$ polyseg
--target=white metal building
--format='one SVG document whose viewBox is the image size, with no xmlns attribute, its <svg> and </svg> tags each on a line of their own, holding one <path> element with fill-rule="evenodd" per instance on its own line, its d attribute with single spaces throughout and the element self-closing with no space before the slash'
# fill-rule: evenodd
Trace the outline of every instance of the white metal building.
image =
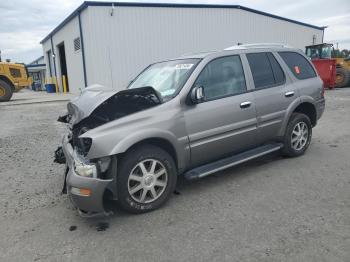
<svg viewBox="0 0 350 262">
<path fill-rule="evenodd" d="M 306 45 L 322 43 L 325 27 L 320 27 L 284 18 L 237 5 L 150 4 L 140 3 L 85 2 L 41 41 L 43 48 L 46 66 L 47 77 L 57 76 L 59 86 L 62 91 L 62 75 L 68 76 L 69 90 L 74 93 L 86 86 L 97 83 L 119 89 L 123 89 L 144 67 L 153 62 L 177 57 L 187 53 L 216 50 L 220 50 L 238 43 L 284 43 L 304 50 Z"/>
</svg>

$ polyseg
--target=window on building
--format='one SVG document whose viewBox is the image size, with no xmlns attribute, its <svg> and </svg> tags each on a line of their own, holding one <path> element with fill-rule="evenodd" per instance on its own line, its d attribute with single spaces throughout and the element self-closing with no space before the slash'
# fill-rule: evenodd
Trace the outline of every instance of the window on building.
<svg viewBox="0 0 350 262">
<path fill-rule="evenodd" d="M 79 51 L 81 48 L 81 44 L 80 37 L 78 37 L 74 39 L 74 51 Z"/>
<path fill-rule="evenodd" d="M 301 79 L 306 79 L 316 77 L 316 73 L 315 72 L 309 61 L 303 56 L 302 55 L 295 52 L 279 52 L 279 54 L 292 72 L 296 78 Z"/>
<path fill-rule="evenodd" d="M 244 74 L 242 64 L 239 56 L 235 55 L 237 56 L 232 56 L 219 58 L 209 62 L 200 74 L 195 82 L 195 86 L 199 86 L 203 87 L 204 92 L 205 100 L 212 100 L 217 99 L 223 97 L 234 95 L 242 93 L 246 91 L 246 86 Z"/>
</svg>

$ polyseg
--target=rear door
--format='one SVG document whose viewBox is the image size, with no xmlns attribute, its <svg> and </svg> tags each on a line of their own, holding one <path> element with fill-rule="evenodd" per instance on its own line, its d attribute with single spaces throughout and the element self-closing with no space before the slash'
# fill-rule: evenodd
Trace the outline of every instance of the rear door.
<svg viewBox="0 0 350 262">
<path fill-rule="evenodd" d="M 201 103 L 187 107 L 184 112 L 187 131 L 189 136 L 191 153 L 191 165 L 196 166 L 217 159 L 234 152 L 241 151 L 254 145 L 256 134 L 256 111 L 252 93 L 247 92 L 246 79 L 243 70 L 241 60 L 239 55 L 215 58 L 207 64 L 199 75 L 193 86 L 203 86 L 204 94 L 204 98 Z"/>
<path fill-rule="evenodd" d="M 246 55 L 250 68 L 254 83 L 255 88 L 253 92 L 254 100 L 256 104 L 258 129 L 258 135 L 257 139 L 259 143 L 264 143 L 277 137 L 279 131 L 282 126 L 285 113 L 290 104 L 296 99 L 298 99 L 298 95 L 296 87 L 292 83 L 291 81 L 286 79 L 286 76 L 281 66 L 272 52 L 261 52 L 259 53 L 250 53 Z"/>
<path fill-rule="evenodd" d="M 294 84 L 298 89 L 300 95 L 303 96 L 303 95 L 310 96 L 317 100 L 319 99 L 323 99 L 322 92 L 323 87 L 322 82 L 317 77 L 317 75 L 309 60 L 304 56 L 296 52 L 290 51 L 284 51 L 278 53 L 288 67 L 292 75 L 295 79 Z"/>
</svg>

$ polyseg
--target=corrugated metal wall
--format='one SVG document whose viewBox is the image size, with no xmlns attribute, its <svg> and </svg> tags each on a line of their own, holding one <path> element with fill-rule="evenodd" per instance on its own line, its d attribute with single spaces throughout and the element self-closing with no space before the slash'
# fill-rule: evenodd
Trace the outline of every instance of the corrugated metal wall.
<svg viewBox="0 0 350 262">
<path fill-rule="evenodd" d="M 62 84 L 62 78 L 58 47 L 63 42 L 65 47 L 66 60 L 68 76 L 68 82 L 70 91 L 74 93 L 78 93 L 79 89 L 84 87 L 82 56 L 81 50 L 77 51 L 74 51 L 74 39 L 80 36 L 79 30 L 78 17 L 75 18 L 65 25 L 62 29 L 52 36 L 53 50 L 54 50 L 56 67 L 57 76 L 57 80 L 61 93 L 63 89 Z M 47 55 L 47 51 L 52 49 L 50 39 L 49 39 L 43 43 L 43 47 L 45 62 L 47 66 L 46 75 L 47 80 L 50 77 L 49 72 L 48 63 L 49 59 Z M 53 58 L 51 58 L 51 67 L 54 77 L 54 71 Z M 86 19 L 86 12 L 82 14 L 82 19 Z"/>
<path fill-rule="evenodd" d="M 284 43 L 303 49 L 307 45 L 312 44 L 314 35 L 317 44 L 322 42 L 322 30 L 312 28 L 239 9 L 221 8 L 191 8 L 157 7 L 138 7 L 116 6 L 111 16 L 112 8 L 105 6 L 90 6 L 82 11 L 81 17 L 84 40 L 87 81 L 88 85 L 98 83 L 118 89 L 123 89 L 144 67 L 153 62 L 173 58 L 188 53 L 213 50 L 220 50 L 237 43 L 255 43 L 259 42 Z M 76 17 L 53 36 L 56 56 L 57 72 L 60 77 L 57 45 L 64 40 L 66 51 L 70 90 L 76 92 L 84 86 L 83 68 L 81 51 L 74 52 L 73 39 L 79 36 L 79 30 L 78 17 Z M 49 39 L 43 45 L 46 60 L 46 50 L 51 48 Z"/>
</svg>

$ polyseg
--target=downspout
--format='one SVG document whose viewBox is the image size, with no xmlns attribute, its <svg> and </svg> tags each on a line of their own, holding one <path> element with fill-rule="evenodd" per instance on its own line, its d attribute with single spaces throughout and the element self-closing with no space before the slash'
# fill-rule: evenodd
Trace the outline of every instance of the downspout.
<svg viewBox="0 0 350 262">
<path fill-rule="evenodd" d="M 86 70 L 85 59 L 84 44 L 82 28 L 81 24 L 81 20 L 80 11 L 78 13 L 79 28 L 80 36 L 81 45 L 82 57 L 83 68 L 84 84 L 85 86 L 83 87 L 87 87 L 87 81 Z"/>
<path fill-rule="evenodd" d="M 57 78 L 56 63 L 55 57 L 56 57 L 53 45 L 52 36 L 51 34 L 50 39 L 51 43 L 52 55 L 54 67 L 55 77 Z"/>
</svg>

